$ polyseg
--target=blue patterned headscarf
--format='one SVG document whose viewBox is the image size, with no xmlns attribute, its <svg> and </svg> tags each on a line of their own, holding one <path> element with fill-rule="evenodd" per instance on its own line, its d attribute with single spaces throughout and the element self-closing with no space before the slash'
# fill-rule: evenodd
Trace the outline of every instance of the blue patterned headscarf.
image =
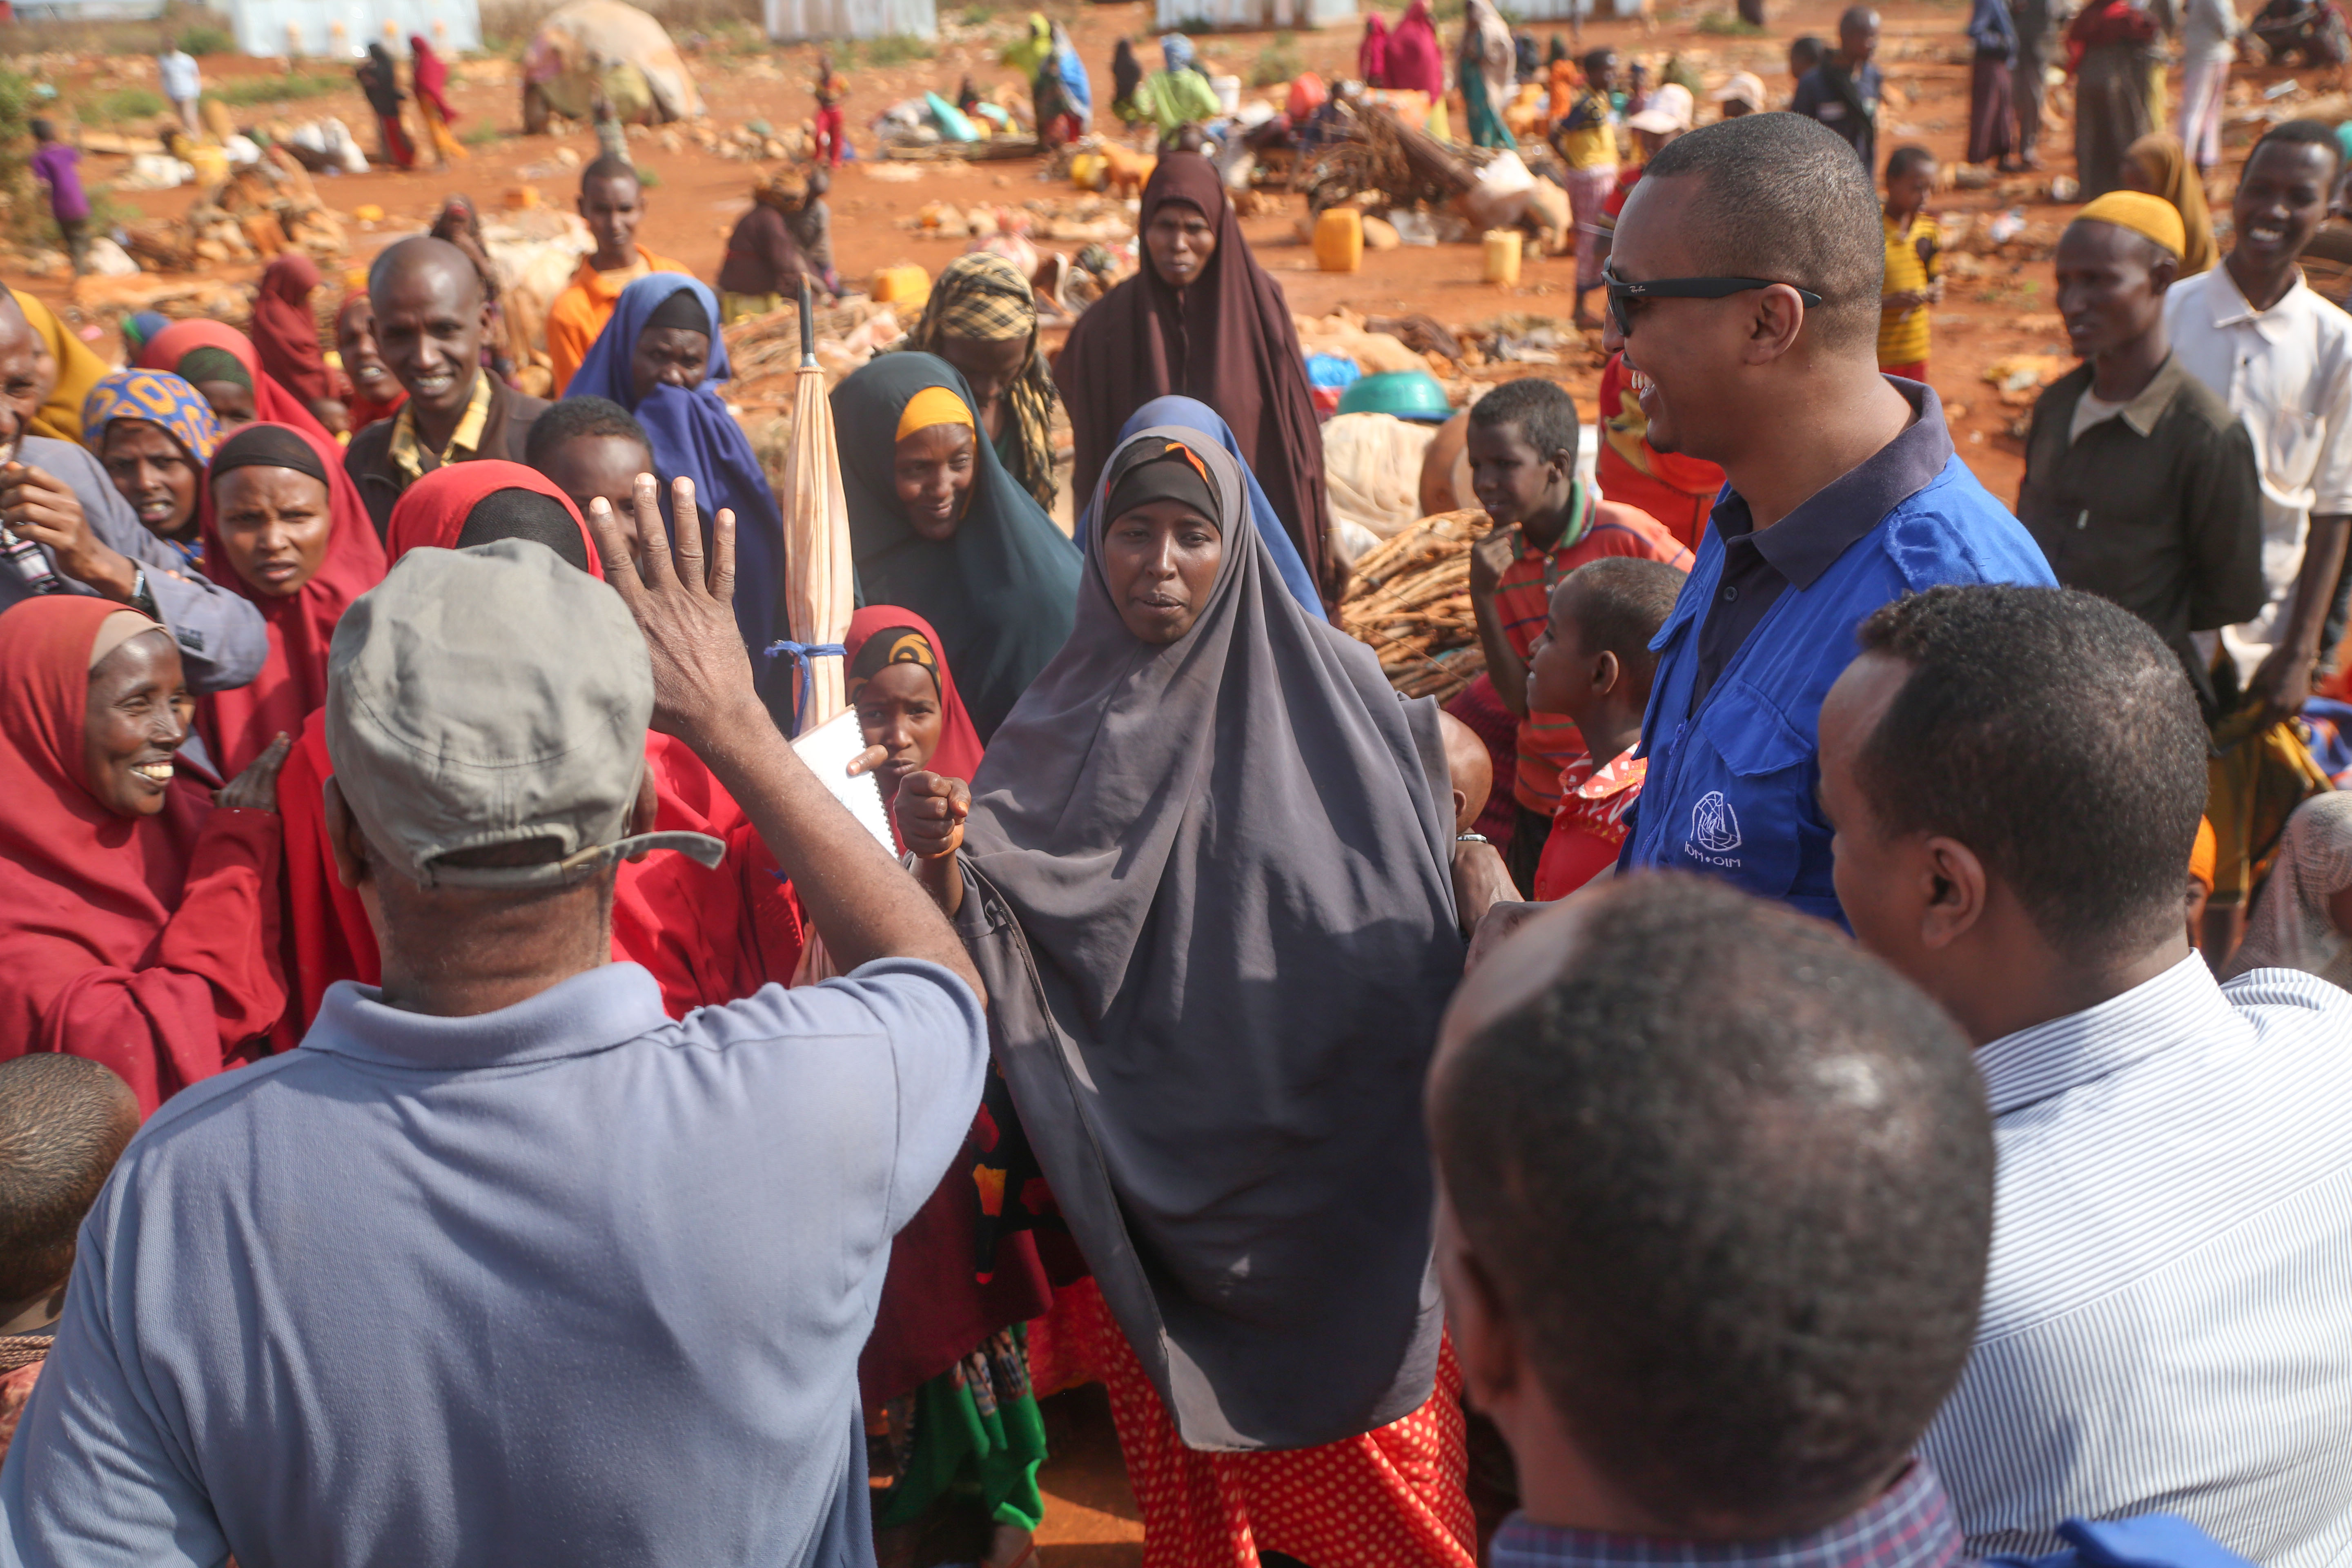
<svg viewBox="0 0 2352 1568">
<path fill-rule="evenodd" d="M 96 383 L 87 395 L 82 411 L 82 439 L 89 449 L 102 458 L 107 427 L 115 419 L 142 420 L 157 426 L 170 434 L 196 466 L 208 467 L 223 437 L 212 407 L 189 382 L 175 374 L 148 370 L 130 370 L 110 374 Z"/>
<path fill-rule="evenodd" d="M 719 307 L 710 289 L 690 275 L 656 272 L 629 284 L 619 296 L 611 317 L 565 389 L 566 398 L 598 395 L 631 410 L 646 430 L 667 516 L 669 482 L 683 475 L 694 481 L 698 510 L 707 521 L 731 508 L 737 520 L 735 611 L 740 631 L 752 657 L 761 696 L 784 732 L 792 733 L 795 668 L 792 660 L 760 658 L 772 644 L 790 637 L 785 595 L 785 546 L 780 508 L 765 472 L 740 426 L 729 412 L 718 387 L 731 376 L 731 366 L 719 329 Z M 634 394 L 630 367 L 635 343 L 656 310 L 680 291 L 691 291 L 709 321 L 710 353 L 703 381 L 692 390 L 658 384 L 640 401 Z"/>
<path fill-rule="evenodd" d="M 1164 68 L 1172 73 L 1194 66 L 1196 57 L 1194 48 L 1188 37 L 1181 33 L 1171 33 L 1162 37 L 1160 41 L 1163 55 Z"/>
</svg>

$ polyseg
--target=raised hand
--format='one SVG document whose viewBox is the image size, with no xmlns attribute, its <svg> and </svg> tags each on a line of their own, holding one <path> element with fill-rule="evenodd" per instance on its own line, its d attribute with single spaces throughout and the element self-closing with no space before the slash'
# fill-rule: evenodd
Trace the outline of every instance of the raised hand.
<svg viewBox="0 0 2352 1568">
<path fill-rule="evenodd" d="M 717 516 L 707 561 L 692 480 L 681 477 L 673 482 L 676 548 L 661 520 L 655 476 L 641 473 L 635 479 L 631 518 L 624 522 L 603 497 L 591 501 L 588 517 L 608 581 L 620 594 L 642 629 L 652 662 L 656 696 L 652 727 L 698 745 L 752 714 L 768 722 L 755 694 L 751 668 L 733 612 L 735 517 L 724 509 Z"/>
</svg>

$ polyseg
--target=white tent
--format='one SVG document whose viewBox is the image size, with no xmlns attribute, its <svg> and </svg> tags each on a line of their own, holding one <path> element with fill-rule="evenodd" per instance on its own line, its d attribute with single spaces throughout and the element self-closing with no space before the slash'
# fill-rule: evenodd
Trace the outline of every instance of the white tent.
<svg viewBox="0 0 2352 1568">
<path fill-rule="evenodd" d="M 929 39 L 938 36 L 937 0 L 765 0 L 765 21 L 768 37 L 780 41 L 851 37 L 859 38 L 909 36 Z"/>
<path fill-rule="evenodd" d="M 479 48 L 482 37 L 477 0 L 228 0 L 239 50 L 249 56 L 356 59 L 371 42 L 382 42 L 395 57 L 406 57 L 410 35 L 421 35 L 445 54 Z"/>
</svg>

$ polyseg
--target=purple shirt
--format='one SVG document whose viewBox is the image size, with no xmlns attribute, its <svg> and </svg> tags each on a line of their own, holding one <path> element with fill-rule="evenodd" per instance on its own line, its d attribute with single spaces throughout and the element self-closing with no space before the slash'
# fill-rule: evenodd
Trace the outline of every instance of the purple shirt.
<svg viewBox="0 0 2352 1568">
<path fill-rule="evenodd" d="M 35 176 L 48 184 L 53 214 L 61 223 L 87 219 L 91 210 L 78 172 L 78 151 L 62 143 L 53 142 L 41 145 L 28 161 Z"/>
</svg>

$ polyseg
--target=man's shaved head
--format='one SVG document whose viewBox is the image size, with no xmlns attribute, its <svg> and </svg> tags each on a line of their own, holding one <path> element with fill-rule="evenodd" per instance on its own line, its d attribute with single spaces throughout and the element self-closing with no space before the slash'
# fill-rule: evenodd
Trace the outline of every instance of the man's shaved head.
<svg viewBox="0 0 2352 1568">
<path fill-rule="evenodd" d="M 371 267 L 369 290 L 378 348 L 386 366 L 408 393 L 421 419 L 455 422 L 467 405 L 480 372 L 482 343 L 489 330 L 489 306 L 473 260 L 455 245 L 426 235 L 401 240 L 384 250 Z M 437 422 L 427 428 L 448 429 Z"/>
<path fill-rule="evenodd" d="M 400 240 L 382 251 L 369 268 L 369 292 L 379 314 L 383 310 L 382 292 L 398 279 L 446 279 L 459 289 L 461 300 L 479 304 L 482 295 L 480 278 L 469 258 L 454 245 L 427 234 Z"/>
<path fill-rule="evenodd" d="M 1884 280 L 1884 244 L 1879 199 L 1867 172 L 1845 140 L 1811 117 L 1775 111 L 1739 117 L 1685 133 L 1659 152 L 1649 163 L 1642 184 L 1675 183 L 1678 230 L 1705 274 L 1790 283 L 1821 293 L 1823 303 L 1806 311 L 1806 331 L 1820 346 L 1874 356 Z"/>
<path fill-rule="evenodd" d="M 13 460 L 24 426 L 37 409 L 42 395 L 38 364 L 42 344 L 9 289 L 0 286 L 0 462 Z"/>
<path fill-rule="evenodd" d="M 1455 796 L 1456 832 L 1467 832 L 1483 811 L 1493 786 L 1493 759 L 1484 741 L 1471 726 L 1451 714 L 1440 710 L 1439 719 L 1452 789 Z"/>
</svg>

